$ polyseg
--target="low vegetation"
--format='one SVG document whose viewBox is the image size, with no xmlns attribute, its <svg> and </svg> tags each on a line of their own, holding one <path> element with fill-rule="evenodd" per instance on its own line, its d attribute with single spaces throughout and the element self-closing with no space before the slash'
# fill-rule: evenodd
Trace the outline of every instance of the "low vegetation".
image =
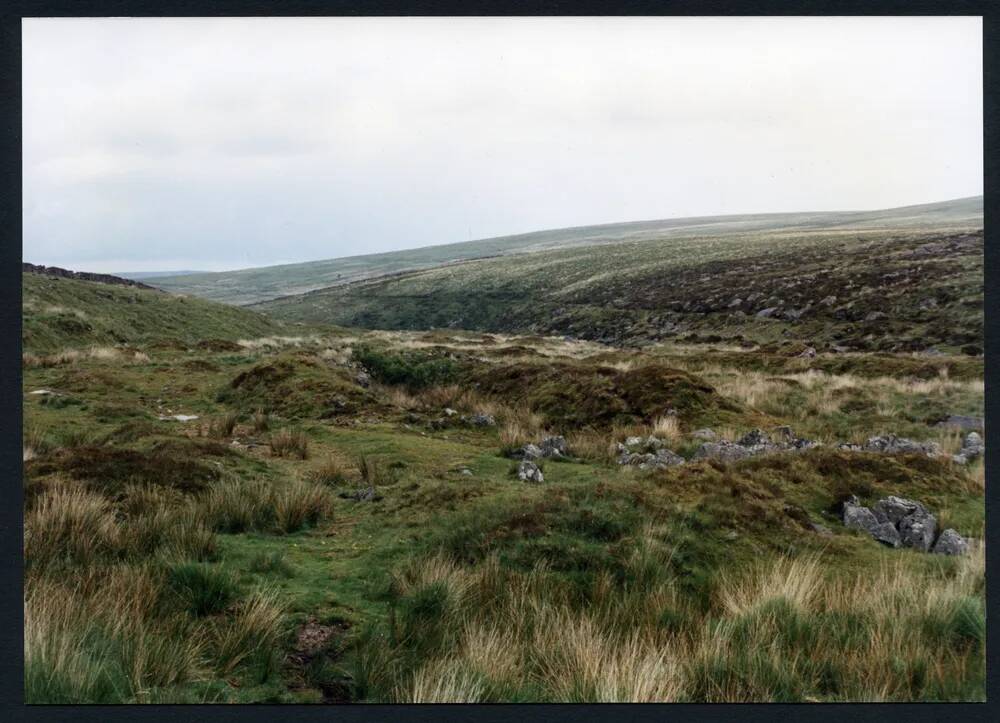
<svg viewBox="0 0 1000 723">
<path fill-rule="evenodd" d="M 976 701 L 985 699 L 984 468 L 982 460 L 952 461 L 983 416 L 983 358 L 962 349 L 982 310 L 975 260 L 963 252 L 926 268 L 941 282 L 939 306 L 918 327 L 818 318 L 830 339 L 798 338 L 807 321 L 747 322 L 738 340 L 714 310 L 677 312 L 709 341 L 648 334 L 635 325 L 636 348 L 554 336 L 461 330 L 371 331 L 284 324 L 241 310 L 129 287 L 25 275 L 24 413 L 25 697 L 31 703 L 727 701 Z M 971 544 L 967 554 L 955 557 L 887 547 L 841 523 L 840 504 L 855 495 L 864 506 L 891 495 L 918 500 Z M 598 307 L 624 314 L 611 298 L 568 304 L 575 293 L 593 292 L 562 249 L 532 255 L 541 267 L 562 258 L 565 286 L 540 299 L 538 329 L 566 331 L 551 305 L 559 301 L 575 324 Z M 730 460 L 700 456 L 705 439 L 735 442 L 756 427 L 774 432 L 785 425 L 817 445 Z M 854 452 L 838 445 L 890 434 L 940 446 L 943 454 Z M 659 444 L 677 464 L 646 468 L 619 462 L 629 445 Z M 538 460 L 544 481 L 522 482 L 517 473 L 528 447 L 565 450 Z M 894 231 L 884 240 L 897 265 L 930 240 Z M 941 333 L 940 354 L 914 353 L 903 340 L 933 327 Z M 778 278 L 792 257 L 763 255 L 760 283 Z M 820 262 L 812 242 L 781 251 Z M 840 234 L 845 253 L 857 252 L 860 233 Z M 677 290 L 712 285 L 689 272 Z M 450 270 L 459 281 L 481 266 L 462 264 Z M 637 277 L 633 292 L 652 293 L 651 279 Z M 892 303 L 909 303 L 912 283 Z M 510 326 L 526 322 L 508 306 Z"/>
</svg>

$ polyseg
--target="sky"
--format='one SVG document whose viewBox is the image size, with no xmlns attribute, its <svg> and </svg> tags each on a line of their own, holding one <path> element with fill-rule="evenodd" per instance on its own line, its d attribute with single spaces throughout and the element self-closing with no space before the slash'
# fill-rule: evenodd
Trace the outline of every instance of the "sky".
<svg viewBox="0 0 1000 723">
<path fill-rule="evenodd" d="M 982 21 L 978 18 L 379 18 L 25 19 L 23 23 L 23 260 L 90 271 L 224 270 L 380 252 L 562 227 L 672 217 L 768 212 L 878 209 L 982 194 Z"/>
</svg>

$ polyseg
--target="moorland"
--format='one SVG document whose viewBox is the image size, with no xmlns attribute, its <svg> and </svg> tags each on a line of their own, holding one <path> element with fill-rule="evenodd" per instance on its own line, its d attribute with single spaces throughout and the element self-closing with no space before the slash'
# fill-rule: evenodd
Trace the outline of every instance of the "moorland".
<svg viewBox="0 0 1000 723">
<path fill-rule="evenodd" d="M 241 307 L 198 296 L 200 277 L 149 278 L 156 289 L 27 269 L 23 275 L 25 698 L 32 703 L 175 702 L 878 701 L 985 699 L 982 204 L 975 199 L 877 214 L 734 220 L 717 232 L 705 224 L 645 225 L 553 232 L 513 249 L 480 244 L 481 258 L 427 250 L 423 269 L 406 258 L 334 285 L 281 281 L 288 269 L 271 269 L 267 289 L 242 277 Z"/>
</svg>

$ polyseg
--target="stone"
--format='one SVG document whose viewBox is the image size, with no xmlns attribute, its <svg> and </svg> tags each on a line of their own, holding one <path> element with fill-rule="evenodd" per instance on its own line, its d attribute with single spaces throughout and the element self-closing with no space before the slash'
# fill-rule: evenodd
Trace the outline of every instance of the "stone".
<svg viewBox="0 0 1000 723">
<path fill-rule="evenodd" d="M 159 416 L 158 419 L 162 421 L 166 421 L 170 420 L 183 422 L 196 420 L 200 418 L 196 415 L 173 414 L 175 415 Z"/>
<path fill-rule="evenodd" d="M 745 434 L 739 441 L 738 444 L 745 447 L 750 447 L 760 445 L 765 445 L 770 444 L 771 440 L 767 433 L 759 429 L 753 429 Z"/>
<path fill-rule="evenodd" d="M 959 453 L 962 456 L 968 461 L 972 461 L 982 456 L 985 451 L 985 445 L 981 436 L 976 432 L 969 432 L 963 439 L 962 446 Z"/>
<path fill-rule="evenodd" d="M 932 548 L 932 552 L 936 554 L 953 555 L 962 555 L 967 553 L 969 545 L 967 540 L 960 535 L 953 528 L 948 528 L 942 532 L 937 541 Z"/>
<path fill-rule="evenodd" d="M 518 451 L 514 453 L 514 456 L 520 458 L 527 460 L 534 459 L 538 459 L 543 456 L 543 452 L 538 446 L 531 443 L 529 443 L 521 447 Z"/>
<path fill-rule="evenodd" d="M 922 443 L 906 438 L 898 437 L 892 433 L 887 435 L 869 438 L 862 447 L 864 451 L 892 454 L 908 454 L 921 453 L 930 456 L 937 456 L 940 452 L 940 447 L 936 442 L 930 441 Z"/>
<path fill-rule="evenodd" d="M 711 428 L 702 428 L 691 433 L 692 438 L 701 440 L 710 441 L 715 440 L 717 437 L 716 433 Z"/>
<path fill-rule="evenodd" d="M 568 446 L 564 436 L 551 436 L 542 440 L 538 446 L 540 449 L 543 457 L 564 457 L 568 455 Z"/>
<path fill-rule="evenodd" d="M 870 508 L 861 505 L 856 497 L 852 498 L 844 503 L 842 511 L 844 524 L 847 528 L 862 530 L 866 532 L 878 541 L 892 547 L 899 547 L 900 543 L 899 533 L 891 522 L 880 522 Z"/>
<path fill-rule="evenodd" d="M 446 407 L 443 411 L 446 416 L 447 417 L 451 417 L 457 414 L 457 411 L 451 408 Z"/>
<path fill-rule="evenodd" d="M 815 358 L 817 354 L 816 348 L 810 347 L 806 347 L 801 353 L 797 355 L 800 358 Z"/>
<path fill-rule="evenodd" d="M 778 311 L 778 307 L 769 307 L 760 310 L 756 313 L 756 317 L 761 318 L 770 318 Z"/>
<path fill-rule="evenodd" d="M 898 528 L 900 540 L 903 546 L 910 547 L 925 552 L 929 551 L 934 540 L 936 529 L 936 518 L 925 511 L 918 511 L 906 517 L 900 521 Z"/>
<path fill-rule="evenodd" d="M 879 311 L 872 311 L 865 317 L 865 321 L 868 322 L 879 321 L 887 318 L 887 314 L 883 312 Z"/>
<path fill-rule="evenodd" d="M 496 426 L 496 420 L 492 415 L 481 413 L 476 413 L 474 414 L 463 418 L 466 423 L 475 426 L 481 427 Z"/>
<path fill-rule="evenodd" d="M 544 481 L 544 477 L 542 472 L 538 465 L 526 459 L 520 462 L 517 469 L 517 475 L 519 480 L 531 483 L 540 483 Z"/>
<path fill-rule="evenodd" d="M 624 443 L 626 447 L 638 447 L 642 445 L 643 441 L 643 437 L 634 436 L 630 436 L 632 437 L 627 437 Z"/>
<path fill-rule="evenodd" d="M 826 526 L 819 523 L 811 522 L 810 527 L 814 532 L 821 536 L 825 537 L 829 537 L 833 535 L 832 530 Z"/>
<path fill-rule="evenodd" d="M 922 515 L 930 515 L 928 511 L 921 503 L 908 499 L 895 496 L 890 496 L 876 502 L 872 509 L 874 515 L 879 522 L 890 522 L 894 525 L 899 525 L 903 519 L 915 513 Z"/>
<path fill-rule="evenodd" d="M 704 442 L 692 456 L 696 459 L 714 459 L 725 462 L 730 462 L 745 459 L 751 456 L 751 452 L 744 447 L 734 443 L 723 440 L 716 442 Z"/>
<path fill-rule="evenodd" d="M 369 374 L 363 370 L 359 370 L 355 376 L 355 380 L 357 384 L 364 388 L 369 388 L 371 381 L 371 379 Z"/>
</svg>

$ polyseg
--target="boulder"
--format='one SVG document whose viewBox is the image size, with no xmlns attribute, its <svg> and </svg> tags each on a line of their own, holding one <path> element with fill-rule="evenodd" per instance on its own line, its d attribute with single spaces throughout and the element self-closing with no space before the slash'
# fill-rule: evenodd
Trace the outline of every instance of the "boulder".
<svg viewBox="0 0 1000 723">
<path fill-rule="evenodd" d="M 968 461 L 972 461 L 983 455 L 985 451 L 985 445 L 981 436 L 976 432 L 969 432 L 964 438 L 960 452 Z"/>
<path fill-rule="evenodd" d="M 953 528 L 948 528 L 942 532 L 932 549 L 932 553 L 950 555 L 964 555 L 968 550 L 968 541 L 960 535 Z"/>
<path fill-rule="evenodd" d="M 925 552 L 929 551 L 934 540 L 936 529 L 936 518 L 925 511 L 918 511 L 900 520 L 898 527 L 899 536 L 903 546 L 910 547 Z"/>
<path fill-rule="evenodd" d="M 481 413 L 476 413 L 462 418 L 466 423 L 472 426 L 484 427 L 491 426 L 496 426 L 496 420 L 492 415 Z"/>
<path fill-rule="evenodd" d="M 547 458 L 552 457 L 564 457 L 568 455 L 568 448 L 566 440 L 563 436 L 551 436 L 542 440 L 538 446 L 541 451 L 543 457 Z"/>
<path fill-rule="evenodd" d="M 543 455 L 542 451 L 536 444 L 529 443 L 514 452 L 511 456 L 515 458 L 528 460 L 541 458 Z"/>
<path fill-rule="evenodd" d="M 916 513 L 925 516 L 930 514 L 926 508 L 919 502 L 895 496 L 890 496 L 879 501 L 873 506 L 872 511 L 879 522 L 890 522 L 894 525 L 899 525 L 903 519 Z"/>
<path fill-rule="evenodd" d="M 937 456 L 940 452 L 940 447 L 936 442 L 930 441 L 922 443 L 906 438 L 898 437 L 892 433 L 884 436 L 870 437 L 861 448 L 865 451 L 892 454 L 924 454 L 928 456 Z"/>
<path fill-rule="evenodd" d="M 542 472 L 538 465 L 526 459 L 520 462 L 517 469 L 517 475 L 519 480 L 531 483 L 540 483 L 544 481 L 544 477 Z"/>
<path fill-rule="evenodd" d="M 756 317 L 761 318 L 770 318 L 778 311 L 778 307 L 768 307 L 760 310 L 756 313 Z"/>
<path fill-rule="evenodd" d="M 846 527 L 865 531 L 876 540 L 892 547 L 899 547 L 900 543 L 899 533 L 892 523 L 879 521 L 871 509 L 860 504 L 855 496 L 843 504 L 843 522 Z"/>
<path fill-rule="evenodd" d="M 704 442 L 692 456 L 696 459 L 714 459 L 725 462 L 730 462 L 745 459 L 751 456 L 751 452 L 746 448 L 737 444 L 728 441 L 723 440 L 716 442 Z"/>
<path fill-rule="evenodd" d="M 369 388 L 371 381 L 370 375 L 363 370 L 359 370 L 355 376 L 355 380 L 358 385 L 364 388 Z"/>
</svg>

